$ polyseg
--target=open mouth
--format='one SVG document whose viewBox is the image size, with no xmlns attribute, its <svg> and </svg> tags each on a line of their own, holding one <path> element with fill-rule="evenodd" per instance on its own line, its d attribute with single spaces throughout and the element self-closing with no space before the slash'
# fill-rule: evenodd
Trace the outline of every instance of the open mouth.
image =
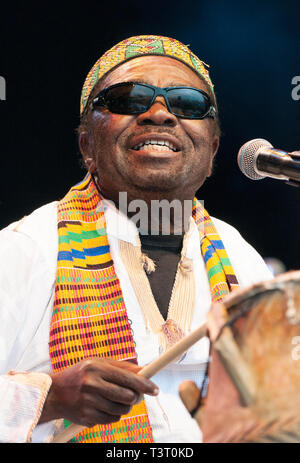
<svg viewBox="0 0 300 463">
<path fill-rule="evenodd" d="M 167 140 L 147 139 L 132 147 L 131 149 L 135 150 L 136 151 L 149 151 L 154 152 L 152 151 L 161 152 L 176 152 L 180 151 L 177 146 L 171 142 L 172 141 Z"/>
</svg>

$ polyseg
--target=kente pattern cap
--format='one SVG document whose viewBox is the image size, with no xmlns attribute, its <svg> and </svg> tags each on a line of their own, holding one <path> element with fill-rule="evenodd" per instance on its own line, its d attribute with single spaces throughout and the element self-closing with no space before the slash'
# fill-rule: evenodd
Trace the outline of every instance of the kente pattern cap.
<svg viewBox="0 0 300 463">
<path fill-rule="evenodd" d="M 86 106 L 90 93 L 100 78 L 102 78 L 105 74 L 124 62 L 139 56 L 150 55 L 161 55 L 174 58 L 186 64 L 204 79 L 209 86 L 212 92 L 214 92 L 212 83 L 207 68 L 209 66 L 202 61 L 185 45 L 175 39 L 161 36 L 149 35 L 139 35 L 123 40 L 104 53 L 96 62 L 89 72 L 87 76 L 82 89 L 80 107 L 80 113 L 82 114 Z"/>
</svg>

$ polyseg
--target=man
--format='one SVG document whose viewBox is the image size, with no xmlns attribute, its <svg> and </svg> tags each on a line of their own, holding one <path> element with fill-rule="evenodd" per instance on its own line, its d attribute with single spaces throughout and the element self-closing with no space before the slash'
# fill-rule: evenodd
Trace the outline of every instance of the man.
<svg viewBox="0 0 300 463">
<path fill-rule="evenodd" d="M 78 130 L 80 148 L 88 173 L 84 180 L 70 190 L 63 200 L 44 206 L 1 232 L 1 337 L 2 357 L 0 390 L 3 395 L 0 431 L 0 440 L 4 442 L 45 442 L 52 439 L 64 419 L 88 427 L 75 440 L 85 442 L 201 442 L 201 431 L 178 397 L 178 384 L 189 378 L 201 387 L 209 356 L 208 338 L 202 339 L 178 360 L 148 380 L 137 374 L 141 367 L 156 359 L 166 349 L 203 322 L 212 300 L 219 300 L 238 285 L 245 286 L 271 277 L 260 255 L 243 240 L 235 229 L 219 220 L 211 218 L 195 198 L 195 193 L 211 173 L 213 160 L 220 144 L 217 108 L 213 87 L 206 67 L 188 48 L 176 40 L 158 36 L 138 36 L 121 42 L 103 55 L 92 68 L 83 87 L 81 103 L 81 123 Z M 176 200 L 182 207 L 183 215 L 172 209 L 167 223 L 151 214 L 154 202 L 164 200 L 169 204 Z M 144 207 L 139 230 L 134 222 L 136 201 Z M 125 211 L 120 193 L 126 194 Z M 192 205 L 186 215 L 185 204 Z"/>
</svg>

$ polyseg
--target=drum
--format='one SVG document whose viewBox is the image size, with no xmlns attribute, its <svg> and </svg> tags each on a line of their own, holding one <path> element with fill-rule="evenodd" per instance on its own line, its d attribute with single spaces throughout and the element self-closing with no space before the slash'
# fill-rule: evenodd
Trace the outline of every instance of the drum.
<svg viewBox="0 0 300 463">
<path fill-rule="evenodd" d="M 208 369 L 208 387 L 200 392 L 193 382 L 183 382 L 179 392 L 184 403 L 197 421 L 203 433 L 203 442 L 300 442 L 300 271 L 284 273 L 270 281 L 254 285 L 246 289 L 239 289 L 228 296 L 222 302 L 213 305 L 207 317 L 209 334 L 211 341 L 211 359 Z"/>
</svg>

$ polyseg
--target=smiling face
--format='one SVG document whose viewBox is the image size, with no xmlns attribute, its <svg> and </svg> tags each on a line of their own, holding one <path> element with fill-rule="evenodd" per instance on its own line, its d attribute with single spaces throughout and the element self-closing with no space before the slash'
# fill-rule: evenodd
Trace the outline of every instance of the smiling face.
<svg viewBox="0 0 300 463">
<path fill-rule="evenodd" d="M 80 130 L 79 137 L 80 150 L 85 159 L 92 159 L 92 170 L 97 170 L 101 191 L 106 198 L 116 201 L 120 191 L 126 191 L 129 199 L 165 198 L 170 199 L 192 199 L 196 192 L 211 172 L 213 159 L 218 148 L 219 138 L 217 134 L 215 121 L 210 118 L 199 120 L 191 120 L 179 118 L 169 112 L 163 97 L 159 95 L 147 112 L 136 115 L 126 115 L 114 114 L 103 108 L 91 111 L 87 118 L 86 130 Z M 96 93 L 114 84 L 122 82 L 140 82 L 163 88 L 173 86 L 189 86 L 198 88 L 207 92 L 207 86 L 194 71 L 184 64 L 172 58 L 155 56 L 142 56 L 124 63 L 112 71 L 97 84 Z"/>
</svg>

